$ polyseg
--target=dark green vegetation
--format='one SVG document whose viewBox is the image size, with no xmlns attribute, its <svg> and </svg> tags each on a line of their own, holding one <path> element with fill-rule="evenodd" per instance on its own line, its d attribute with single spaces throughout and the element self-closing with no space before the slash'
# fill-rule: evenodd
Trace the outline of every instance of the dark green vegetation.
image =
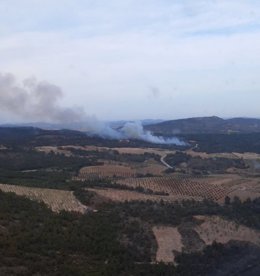
<svg viewBox="0 0 260 276">
<path fill-rule="evenodd" d="M 227 169 L 231 168 L 246 169 L 247 167 L 243 159 L 220 158 L 220 157 L 204 159 L 198 156 L 197 157 L 193 157 L 183 152 L 178 151 L 174 154 L 168 154 L 165 159 L 165 161 L 173 167 L 180 167 L 181 164 L 185 163 L 185 168 L 181 167 L 181 169 L 190 173 L 202 174 L 219 173 L 225 173 Z"/>
<path fill-rule="evenodd" d="M 213 243 L 212 246 L 208 246 L 201 252 L 192 253 L 186 254 L 182 254 L 177 256 L 176 260 L 179 264 L 176 270 L 177 275 L 179 273 L 186 276 L 201 275 L 219 276 L 230 275 L 258 276 L 260 272 L 259 257 L 260 259 L 260 251 L 259 247 L 245 243 L 232 241 L 224 245 L 217 243 Z"/>
<path fill-rule="evenodd" d="M 192 201 L 184 201 L 179 204 L 168 204 L 163 202 L 157 203 L 148 201 L 144 202 L 132 202 L 117 204 L 115 208 L 118 208 L 118 213 L 121 213 L 121 209 L 123 212 L 123 216 L 137 217 L 147 222 L 154 224 L 168 224 L 177 226 L 186 218 L 191 218 L 196 215 L 219 215 L 231 220 L 239 224 L 243 224 L 251 228 L 260 229 L 260 198 L 253 200 L 254 201 L 248 200 L 242 203 L 236 196 L 232 202 L 227 200 L 226 206 L 221 206 L 214 202 L 206 200 L 202 202 Z"/>
<path fill-rule="evenodd" d="M 260 153 L 260 133 L 241 133 L 243 134 L 235 133 L 231 134 L 199 134 L 181 135 L 185 140 L 192 141 L 192 145 L 199 145 L 193 150 L 210 153 L 231 152 L 237 152 L 241 153 L 246 152 L 251 152 Z"/>
<path fill-rule="evenodd" d="M 224 152 L 251 152 L 260 153 L 260 119 L 240 118 L 229 119 L 225 120 L 215 116 L 211 117 L 193 118 L 168 121 L 156 124 L 145 126 L 145 129 L 152 131 L 156 135 L 171 137 L 171 136 L 176 135 L 185 141 L 189 141 L 191 146 L 197 145 L 195 150 L 209 153 Z"/>
<path fill-rule="evenodd" d="M 32 275 L 39 272 L 43 275 L 106 275 L 110 276 L 151 275 L 195 275 L 210 275 L 217 268 L 227 269 L 221 265 L 223 259 L 232 263 L 248 255 L 249 250 L 252 256 L 247 262 L 242 263 L 242 269 L 256 263 L 254 258 L 259 258 L 259 250 L 247 244 L 223 245 L 214 244 L 206 248 L 202 253 L 182 254 L 177 258 L 178 266 L 159 264 L 148 264 L 154 257 L 156 246 L 151 230 L 152 223 L 164 223 L 175 225 L 195 214 L 222 214 L 230 218 L 259 229 L 259 216 L 260 200 L 242 204 L 239 200 L 222 207 L 210 202 L 197 203 L 192 201 L 187 201 L 180 204 L 171 205 L 162 203 L 141 202 L 103 205 L 99 212 L 80 215 L 63 212 L 56 215 L 43 205 L 14 195 L 0 192 L 0 275 Z M 235 215 L 238 211 L 242 216 Z"/>
<path fill-rule="evenodd" d="M 30 147 L 50 145 L 51 146 L 74 145 L 93 145 L 107 147 L 153 147 L 153 144 L 138 140 L 121 140 L 123 141 L 105 139 L 98 137 L 91 137 L 79 131 L 63 130 L 43 130 L 35 128 L 0 128 L 0 145 L 4 145 L 13 148 L 23 146 Z M 187 134 L 183 133 L 176 134 L 179 138 L 190 143 L 186 147 L 171 145 L 157 145 L 157 147 L 183 150 L 198 145 L 194 150 L 211 153 L 222 152 L 251 152 L 260 153 L 260 132 L 256 133 L 234 133 L 230 134 L 208 133 Z M 164 137 L 170 137 L 174 134 L 165 134 Z M 155 132 L 155 134 L 161 134 Z"/>
<path fill-rule="evenodd" d="M 79 131 L 69 130 L 45 130 L 37 128 L 29 127 L 0 127 L 0 145 L 5 145 L 10 147 L 23 146 L 31 147 L 40 146 L 45 146 L 47 145 L 52 146 L 75 145 L 73 146 L 91 145 L 107 147 L 150 147 L 154 144 L 139 140 L 121 140 L 105 139 L 100 137 L 94 136 L 88 136 L 84 133 Z M 179 149 L 184 148 L 177 146 L 173 145 L 161 145 L 158 147 L 165 148 Z"/>
<path fill-rule="evenodd" d="M 30 149 L 26 147 L 13 147 L 15 148 L 0 151 L 0 183 L 34 186 L 36 187 L 63 188 L 70 186 L 68 181 L 72 176 L 76 175 L 79 169 L 84 166 L 95 165 L 100 164 L 95 157 L 91 156 L 83 158 L 76 156 L 67 157 L 61 154 L 57 154 L 51 153 L 47 154 Z"/>
<path fill-rule="evenodd" d="M 71 151 L 72 154 L 78 156 L 84 157 L 88 157 L 91 155 L 95 156 L 95 158 L 109 160 L 109 161 L 124 162 L 129 163 L 133 162 L 138 163 L 142 163 L 146 161 L 146 160 L 153 159 L 158 161 L 160 160 L 160 156 L 156 154 L 152 153 L 145 152 L 144 154 L 135 154 L 121 153 L 121 154 L 116 150 L 110 149 L 102 151 L 86 151 L 84 150 L 67 147 L 66 149 Z"/>
<path fill-rule="evenodd" d="M 260 230 L 260 199 L 248 200 L 243 203 L 237 198 L 232 201 L 226 198 L 224 207 L 207 200 L 202 202 L 188 201 L 172 204 L 148 202 L 130 202 L 114 204 L 106 201 L 95 194 L 85 191 L 84 187 L 113 187 L 127 189 L 110 181 L 75 182 L 70 179 L 76 175 L 81 167 L 100 164 L 98 160 L 102 159 L 123 162 L 143 162 L 150 158 L 158 160 L 158 156 L 153 154 L 137 155 L 119 154 L 111 149 L 105 152 L 87 152 L 74 149 L 73 156 L 51 153 L 47 154 L 35 151 L 33 147 L 44 145 L 60 146 L 65 145 L 92 145 L 117 147 L 122 146 L 144 146 L 148 144 L 138 141 L 110 141 L 95 137 L 88 137 L 80 132 L 70 131 L 47 131 L 31 128 L 0 128 L 0 145 L 5 145 L 0 150 L 0 183 L 73 190 L 75 195 L 83 204 L 98 208 L 98 212 L 82 215 L 64 212 L 56 215 L 44 205 L 10 194 L 0 193 L 0 275 L 53 275 L 134 276 L 217 275 L 220 270 L 226 275 L 259 275 L 256 259 L 260 258 L 259 248 L 243 243 L 230 243 L 226 245 L 213 244 L 199 253 L 190 252 L 188 238 L 195 235 L 187 226 L 198 223 L 193 215 L 217 215 L 255 229 Z M 176 226 L 185 238 L 184 242 L 185 252 L 177 257 L 178 266 L 154 263 L 157 246 L 152 230 L 153 225 L 169 225 Z M 194 145 L 198 142 L 198 148 L 212 146 L 216 150 L 227 146 L 238 147 L 242 151 L 244 146 L 252 146 L 252 150 L 258 145 L 257 136 L 232 134 L 216 136 L 215 142 L 206 135 L 185 136 L 187 140 L 193 140 Z M 229 166 L 244 166 L 240 161 L 209 160 L 210 164 L 202 164 L 197 158 L 194 165 L 199 164 L 201 170 L 210 165 L 214 169 L 224 169 Z M 176 166 L 183 162 L 191 162 L 192 158 L 181 152 L 167 157 L 167 161 Z M 197 246 L 205 247 L 196 238 Z M 150 193 L 140 188 L 139 192 Z M 238 139 L 239 143 L 234 143 L 234 137 Z M 231 139 L 226 145 L 226 139 Z"/>
<path fill-rule="evenodd" d="M 86 216 L 79 216 L 76 214 L 62 213 L 58 215 L 53 213 L 44 206 L 26 199 L 19 198 L 11 194 L 6 194 L 0 193 L 0 212 L 1 232 L 0 239 L 1 265 L 2 275 L 10 275 L 11 271 L 16 272 L 20 271 L 19 275 L 32 275 L 38 272 L 50 275 L 117 275 L 128 268 L 128 259 L 132 263 L 134 258 L 138 258 L 138 251 L 134 257 L 122 247 L 117 239 L 119 230 L 123 227 L 116 214 L 100 212 L 96 214 L 90 214 Z"/>
<path fill-rule="evenodd" d="M 176 120 L 166 121 L 151 125 L 145 126 L 145 129 L 149 130 L 155 133 L 162 135 L 185 134 L 218 134 L 241 133 L 255 133 L 260 132 L 260 119 L 242 118 L 224 119 L 214 116 L 210 117 L 203 117 L 183 119 Z"/>
<path fill-rule="evenodd" d="M 75 182 L 71 180 L 73 176 L 77 175 L 80 168 L 87 166 L 102 165 L 103 163 L 98 161 L 99 159 L 106 160 L 111 160 L 125 162 L 132 162 L 139 163 L 152 158 L 158 161 L 159 155 L 147 153 L 141 155 L 133 154 L 120 154 L 114 150 L 109 150 L 102 152 L 94 151 L 72 150 L 73 156 L 66 156 L 63 154 L 45 153 L 34 150 L 30 147 L 15 146 L 17 147 L 0 150 L 0 183 L 22 185 L 34 187 L 49 188 L 72 190 L 78 187 L 93 187 L 95 186 L 136 190 L 133 188 L 113 184 L 110 179 L 96 180 L 85 182 Z M 151 193 L 153 191 L 147 191 L 141 187 L 136 189 L 140 192 Z"/>
</svg>

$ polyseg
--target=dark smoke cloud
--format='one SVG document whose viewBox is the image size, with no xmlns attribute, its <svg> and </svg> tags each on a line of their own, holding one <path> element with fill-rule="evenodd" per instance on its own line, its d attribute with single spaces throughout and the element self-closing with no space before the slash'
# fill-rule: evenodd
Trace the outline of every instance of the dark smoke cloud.
<svg viewBox="0 0 260 276">
<path fill-rule="evenodd" d="M 34 121 L 38 120 L 59 123 L 65 123 L 63 122 L 71 123 L 80 121 L 85 115 L 82 109 L 65 108 L 60 106 L 59 103 L 63 96 L 63 92 L 59 87 L 44 81 L 39 82 L 33 78 L 24 80 L 22 84 L 19 85 L 14 75 L 10 74 L 0 74 L 0 106 L 1 110 L 7 112 L 7 113 L 16 115 L 20 119 Z"/>
<path fill-rule="evenodd" d="M 83 130 L 92 135 L 97 135 L 105 138 L 116 139 L 137 139 L 159 144 L 169 144 L 186 145 L 175 137 L 167 139 L 155 136 L 150 132 L 144 130 L 142 124 L 139 122 L 126 123 L 119 131 L 112 128 L 107 124 L 100 121 L 95 117 L 87 116 L 82 108 L 72 109 L 74 108 L 63 108 L 59 103 L 63 96 L 62 90 L 58 87 L 45 81 L 38 82 L 35 78 L 26 79 L 20 85 L 13 74 L 0 74 L 0 105 L 1 111 L 14 115 L 20 119 L 29 122 L 47 122 L 56 123 L 67 128 Z"/>
</svg>

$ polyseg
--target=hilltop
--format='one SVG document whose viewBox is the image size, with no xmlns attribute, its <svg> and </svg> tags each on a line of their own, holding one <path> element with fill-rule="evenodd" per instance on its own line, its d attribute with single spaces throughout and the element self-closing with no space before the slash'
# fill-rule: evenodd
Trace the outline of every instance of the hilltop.
<svg viewBox="0 0 260 276">
<path fill-rule="evenodd" d="M 153 132 L 158 135 L 165 135 L 188 134 L 203 134 L 201 133 L 210 134 L 216 134 L 239 133 L 253 133 L 260 132 L 260 119 L 248 118 L 241 118 L 223 119 L 216 116 L 210 117 L 201 117 L 189 118 L 185 119 L 171 120 L 145 126 L 145 129 Z"/>
</svg>

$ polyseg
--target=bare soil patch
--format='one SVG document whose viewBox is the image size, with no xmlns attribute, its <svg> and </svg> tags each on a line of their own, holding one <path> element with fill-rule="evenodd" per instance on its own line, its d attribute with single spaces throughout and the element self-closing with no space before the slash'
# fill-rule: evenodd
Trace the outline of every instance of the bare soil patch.
<svg viewBox="0 0 260 276">
<path fill-rule="evenodd" d="M 164 149 L 156 148 L 112 148 L 110 149 L 118 151 L 121 154 L 142 154 L 149 153 L 156 154 L 162 156 L 166 155 L 167 154 L 173 154 L 176 152 L 174 151 Z"/>
<path fill-rule="evenodd" d="M 214 240 L 215 241 L 221 243 L 227 243 L 232 240 L 244 241 L 253 243 L 260 246 L 260 232 L 258 231 L 242 225 L 239 225 L 231 221 L 226 220 L 218 216 L 196 216 L 195 218 L 204 221 L 199 225 L 194 228 L 194 229 L 200 236 L 203 241 L 208 245 L 212 244 Z"/>
<path fill-rule="evenodd" d="M 73 149 L 77 149 L 81 150 L 90 151 L 105 152 L 103 151 L 113 150 L 117 151 L 121 154 L 139 154 L 141 155 L 147 153 L 157 154 L 161 156 L 168 154 L 172 154 L 176 152 L 174 151 L 157 148 L 126 148 L 128 147 L 122 148 L 113 147 L 111 148 L 107 147 L 91 146 L 93 145 L 83 146 L 65 145 L 67 146 L 62 146 L 58 147 L 54 146 L 50 147 L 48 146 L 44 146 L 36 147 L 35 149 L 39 151 L 49 152 L 50 151 L 56 152 L 61 151 L 68 151 L 73 148 Z"/>
<path fill-rule="evenodd" d="M 153 228 L 153 232 L 156 238 L 157 243 L 158 247 L 156 255 L 156 261 L 159 262 L 169 263 L 174 262 L 175 255 L 174 252 L 182 252 L 182 248 L 183 246 L 182 242 L 182 238 L 177 228 L 177 227 L 160 226 L 156 226 L 154 227 Z"/>
<path fill-rule="evenodd" d="M 35 151 L 36 150 L 40 152 L 43 152 L 47 154 L 52 152 L 56 154 L 64 154 L 66 156 L 72 156 L 72 155 L 71 151 L 68 150 L 64 147 L 59 147 L 59 148 L 55 146 L 41 146 L 39 147 L 35 147 Z"/>
<path fill-rule="evenodd" d="M 252 200 L 253 199 L 260 197 L 260 181 L 258 178 L 254 178 L 250 179 L 249 178 L 245 178 L 245 179 L 236 185 L 235 184 L 232 188 L 232 190 L 228 195 L 231 199 L 235 197 L 235 196 L 239 197 L 241 201 L 244 201 L 249 198 Z"/>
</svg>

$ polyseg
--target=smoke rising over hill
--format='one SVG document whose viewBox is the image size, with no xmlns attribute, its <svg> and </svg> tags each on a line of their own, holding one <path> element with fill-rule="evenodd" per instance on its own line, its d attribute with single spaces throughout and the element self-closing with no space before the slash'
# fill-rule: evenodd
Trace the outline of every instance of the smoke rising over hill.
<svg viewBox="0 0 260 276">
<path fill-rule="evenodd" d="M 145 131 L 143 128 L 142 124 L 139 122 L 128 122 L 130 123 L 126 123 L 121 130 L 122 134 L 126 137 L 134 139 L 139 139 L 153 143 L 160 144 L 168 144 L 185 145 L 185 143 L 181 141 L 177 138 L 176 137 L 168 138 L 164 138 L 160 136 L 155 136 L 149 131 Z"/>
<path fill-rule="evenodd" d="M 60 105 L 60 101 L 63 97 L 63 92 L 59 87 L 50 83 L 43 81 L 39 82 L 34 78 L 27 79 L 20 83 L 19 84 L 14 75 L 10 74 L 0 74 L 0 105 L 1 111 L 7 114 L 13 115 L 20 120 L 30 122 L 35 122 L 40 121 L 61 124 L 65 127 L 75 129 L 85 130 L 89 135 L 97 135 L 105 138 L 118 139 L 139 139 L 153 143 L 164 144 L 170 144 L 185 145 L 177 138 L 166 139 L 152 135 L 151 131 L 145 131 L 141 123 L 139 122 L 134 122 L 126 123 L 119 131 L 112 128 L 107 124 L 100 121 L 94 116 L 87 116 L 83 108 L 65 108 Z"/>
</svg>

